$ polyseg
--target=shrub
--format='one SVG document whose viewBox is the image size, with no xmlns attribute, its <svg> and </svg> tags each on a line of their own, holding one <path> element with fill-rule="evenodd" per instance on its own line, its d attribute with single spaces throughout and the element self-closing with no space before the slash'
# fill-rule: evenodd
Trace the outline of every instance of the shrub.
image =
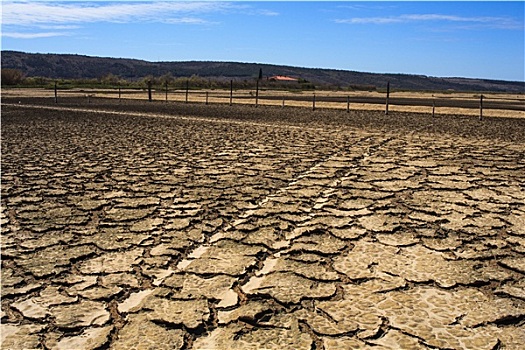
<svg viewBox="0 0 525 350">
<path fill-rule="evenodd" d="M 15 69 L 11 69 L 7 68 L 5 69 L 1 69 L 1 85 L 16 85 L 20 84 L 23 80 L 24 79 L 24 75 L 22 71 Z"/>
</svg>

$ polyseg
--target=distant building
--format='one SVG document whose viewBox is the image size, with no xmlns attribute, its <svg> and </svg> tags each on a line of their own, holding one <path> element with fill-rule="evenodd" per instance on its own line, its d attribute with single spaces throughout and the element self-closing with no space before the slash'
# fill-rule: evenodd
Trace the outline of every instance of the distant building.
<svg viewBox="0 0 525 350">
<path fill-rule="evenodd" d="M 268 77 L 269 82 L 270 81 L 287 82 L 298 82 L 299 79 L 287 76 L 275 75 L 277 76 Z"/>
</svg>

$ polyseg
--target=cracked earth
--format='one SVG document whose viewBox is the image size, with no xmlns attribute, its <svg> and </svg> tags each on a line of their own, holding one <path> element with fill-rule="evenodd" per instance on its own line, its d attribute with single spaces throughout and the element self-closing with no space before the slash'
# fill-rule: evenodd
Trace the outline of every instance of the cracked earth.
<svg viewBox="0 0 525 350">
<path fill-rule="evenodd" d="M 314 112 L 273 123 L 260 116 L 278 109 L 267 108 L 256 120 L 237 116 L 235 107 L 213 107 L 226 117 L 218 119 L 132 112 L 140 103 L 124 112 L 93 110 L 72 106 L 2 105 L 1 272 L 1 349 L 433 349 L 521 349 L 525 341 L 525 138 L 505 139 L 506 130 L 474 137 L 431 131 L 433 121 L 426 119 L 416 127 L 385 130 L 320 121 Z M 361 112 L 372 119 L 381 113 Z"/>
</svg>

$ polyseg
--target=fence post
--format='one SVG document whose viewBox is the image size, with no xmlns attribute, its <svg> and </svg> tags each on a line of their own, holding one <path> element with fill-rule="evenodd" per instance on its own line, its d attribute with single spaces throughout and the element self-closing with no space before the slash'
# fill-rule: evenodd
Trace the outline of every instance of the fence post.
<svg viewBox="0 0 525 350">
<path fill-rule="evenodd" d="M 347 113 L 349 113 L 350 109 L 350 98 L 348 94 L 347 99 Z"/>
<path fill-rule="evenodd" d="M 233 92 L 233 80 L 230 80 L 230 100 L 229 105 L 232 106 Z"/>
<path fill-rule="evenodd" d="M 206 99 L 205 104 L 208 105 L 208 91 L 206 91 Z"/>
<path fill-rule="evenodd" d="M 284 108 L 285 104 L 285 98 L 283 95 L 282 100 L 282 108 Z"/>
<path fill-rule="evenodd" d="M 432 117 L 436 116 L 435 115 L 435 100 L 433 97 L 432 106 Z"/>
<path fill-rule="evenodd" d="M 258 105 L 258 101 L 259 87 L 259 80 L 257 80 L 256 83 L 256 89 L 255 102 L 255 106 L 257 109 Z"/>
<path fill-rule="evenodd" d="M 481 95 L 480 98 L 480 102 L 479 107 L 480 105 L 480 111 L 479 120 L 481 121 L 483 117 L 483 95 Z"/>
<path fill-rule="evenodd" d="M 314 92 L 313 97 L 313 101 L 312 110 L 315 111 L 315 108 L 316 96 Z"/>
<path fill-rule="evenodd" d="M 188 99 L 189 87 L 189 80 L 186 80 L 186 88 L 185 99 L 185 103 L 188 103 Z"/>
<path fill-rule="evenodd" d="M 119 84 L 118 89 L 118 94 L 119 104 L 121 101 L 121 88 Z"/>
<path fill-rule="evenodd" d="M 168 102 L 168 82 L 166 79 L 165 86 L 165 101 Z"/>
<path fill-rule="evenodd" d="M 385 115 L 388 115 L 389 105 L 389 100 L 390 88 L 390 84 L 391 83 L 387 82 L 387 89 L 386 102 L 385 111 Z"/>
<path fill-rule="evenodd" d="M 54 85 L 54 99 L 55 103 L 58 103 L 57 85 L 57 83 L 55 80 Z"/>
<path fill-rule="evenodd" d="M 147 84 L 148 88 L 148 99 L 150 103 L 152 100 L 152 84 L 151 80 L 148 80 Z"/>
</svg>

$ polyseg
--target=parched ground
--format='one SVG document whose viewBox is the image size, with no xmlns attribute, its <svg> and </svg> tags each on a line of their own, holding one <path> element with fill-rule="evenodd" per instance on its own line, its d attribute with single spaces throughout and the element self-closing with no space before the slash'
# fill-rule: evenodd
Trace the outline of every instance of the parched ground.
<svg viewBox="0 0 525 350">
<path fill-rule="evenodd" d="M 525 128 L 524 120 L 441 116 L 437 118 L 407 113 L 309 111 L 305 109 L 288 109 L 104 101 L 88 104 L 70 99 L 56 105 L 47 99 L 2 100 L 1 285 L 1 349 L 380 349 L 521 349 L 525 341 Z"/>
</svg>

